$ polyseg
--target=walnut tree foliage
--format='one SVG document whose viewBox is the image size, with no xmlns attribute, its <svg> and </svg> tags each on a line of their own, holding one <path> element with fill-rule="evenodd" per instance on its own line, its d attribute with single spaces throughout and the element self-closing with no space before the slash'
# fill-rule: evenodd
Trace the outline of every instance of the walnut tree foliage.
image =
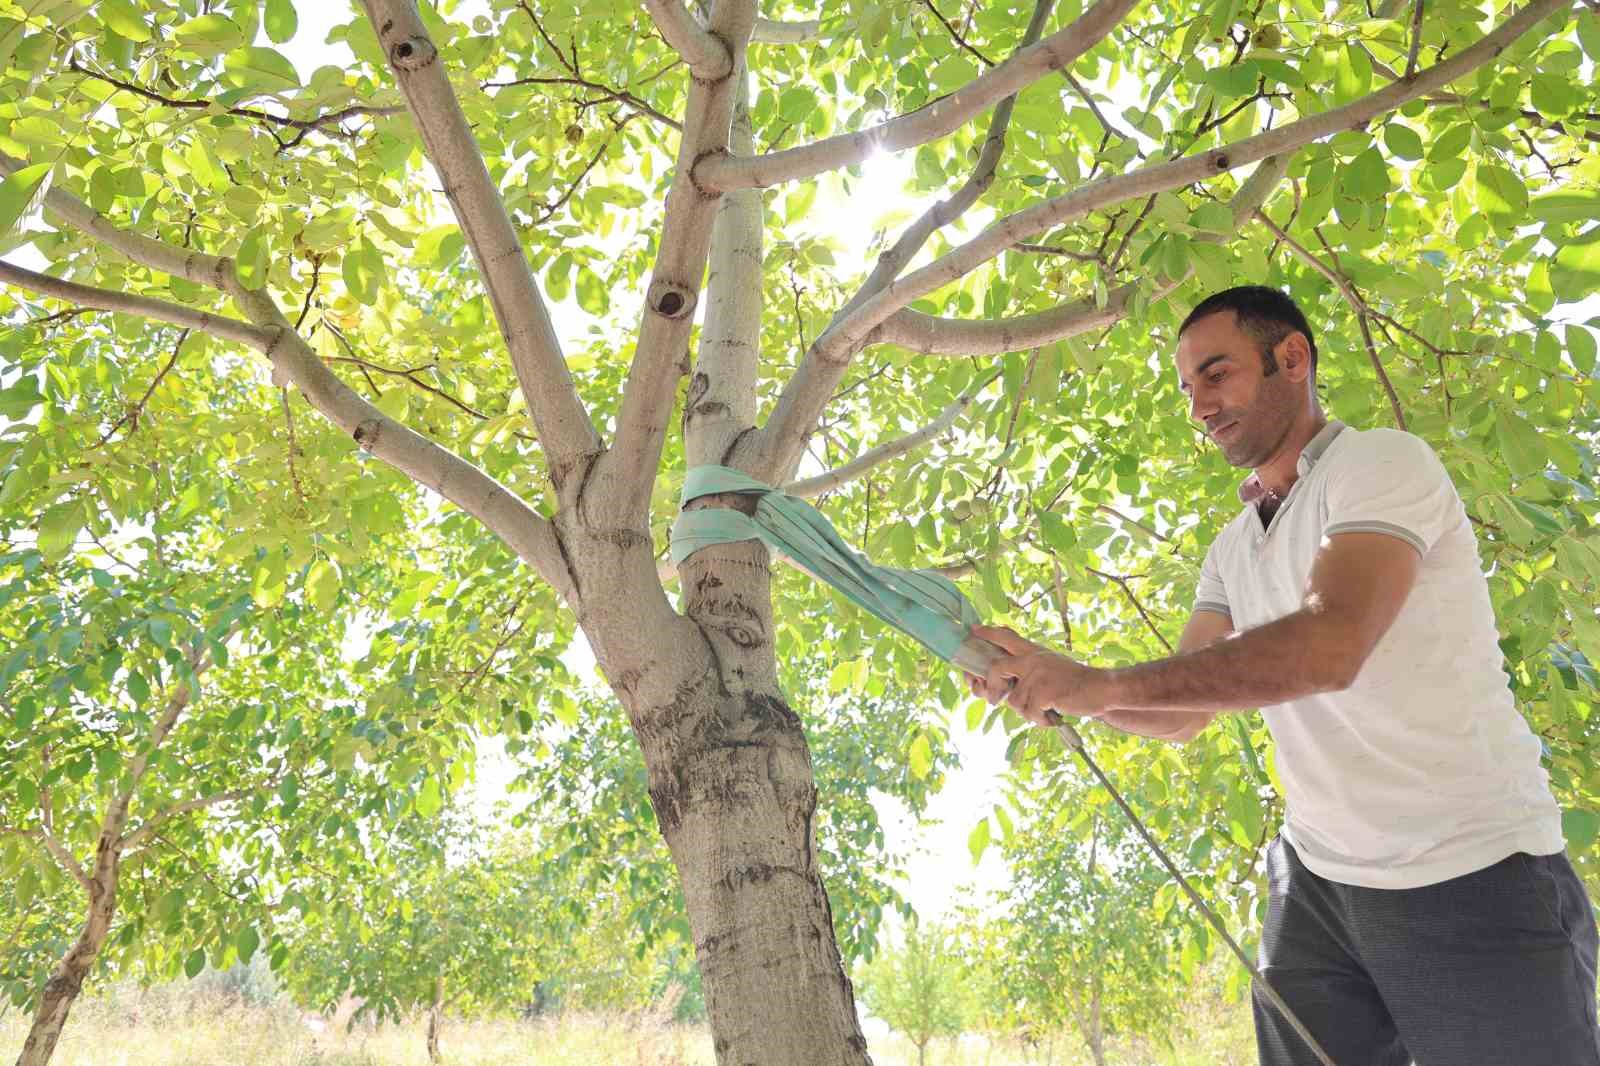
<svg viewBox="0 0 1600 1066">
<path fill-rule="evenodd" d="M 0 665 L 0 752 L 24 769 L 0 780 L 0 823 L 33 834 L 39 788 L 67 777 L 86 799 L 117 780 L 116 748 L 66 710 L 76 702 L 119 707 L 131 737 L 152 720 L 132 676 L 151 688 L 225 624 L 263 635 L 239 681 L 292 694 L 281 704 L 243 699 L 192 725 L 214 752 L 312 702 L 346 709 L 280 735 L 271 775 L 355 773 L 383 753 L 387 811 L 438 804 L 468 776 L 473 737 L 497 732 L 536 762 L 544 730 L 577 704 L 580 681 L 561 660 L 580 622 L 622 631 L 604 609 L 575 617 L 517 556 L 560 584 L 582 432 L 564 414 L 585 411 L 602 449 L 591 470 L 662 555 L 687 457 L 665 413 L 703 409 L 696 335 L 662 323 L 682 297 L 645 299 L 658 260 L 704 274 L 667 191 L 760 188 L 762 237 L 738 282 L 763 298 L 758 345 L 745 344 L 756 420 L 728 451 L 775 481 L 828 470 L 943 418 L 931 441 L 835 479 L 820 504 L 846 533 L 887 564 L 937 564 L 960 576 L 983 612 L 1108 666 L 1163 653 L 1178 632 L 1204 547 L 1234 512 L 1237 476 L 1193 429 L 1168 364 L 1181 314 L 1209 290 L 1249 281 L 1287 289 L 1319 333 L 1319 389 L 1329 413 L 1355 425 L 1404 425 L 1437 448 L 1461 491 L 1481 544 L 1517 703 L 1541 736 L 1579 866 L 1593 869 L 1600 773 L 1594 767 L 1597 412 L 1595 292 L 1600 283 L 1600 15 L 1590 5 L 1206 0 L 1127 6 L 1092 35 L 1071 28 L 1117 5 L 889 0 L 765 8 L 747 53 L 749 145 L 703 124 L 708 35 L 679 5 L 506 1 L 421 8 L 428 63 L 447 77 L 410 103 L 427 124 L 449 91 L 488 171 L 480 182 L 423 135 L 396 85 L 422 68 L 357 10 L 331 31 L 353 61 L 307 71 L 290 60 L 300 22 L 292 0 L 0 0 L 0 416 L 0 575 L 10 649 Z M 1093 731 L 1098 758 L 1139 785 L 1156 827 L 1237 926 L 1254 922 L 1259 854 L 1281 802 L 1264 729 L 1240 717 L 1181 750 Z M 825 665 L 786 678 L 807 731 L 824 736 L 837 695 L 890 719 L 905 738 L 906 781 L 931 773 L 949 714 L 1014 732 L 1017 720 L 965 705 L 953 672 L 794 572 L 773 574 L 772 652 Z M 564 341 L 527 371 L 527 306 L 492 295 L 440 188 L 471 211 L 496 191 L 532 278 L 559 311 Z M 960 102 L 1004 74 L 1031 21 L 1085 45 L 1064 68 L 1035 64 L 1004 119 Z M 864 206 L 866 152 L 833 138 L 905 115 L 905 185 Z M 1010 751 L 1020 780 L 1061 799 L 1083 782 L 1049 734 L 1018 734 Z M 115 551 L 207 561 L 172 592 L 160 574 L 116 606 Z M 975 852 L 1029 814 L 1004 802 L 972 830 Z M 829 158 L 764 178 L 784 150 L 821 142 Z M 208 757 L 170 767 L 170 798 L 204 783 Z M 51 879 L 49 858 L 9 841 L 6 864 Z M 878 253 L 897 285 L 860 288 Z M 680 129 L 715 147 L 677 161 Z M 1210 941 L 1193 931 L 1178 957 L 1191 967 Z M 885 676 L 915 699 L 876 704 Z M 196 922 L 195 943 L 224 944 L 215 923 Z M 484 474 L 505 491 L 469 506 Z M 929 133 L 941 107 L 967 120 Z M 363 650 L 339 670 L 346 631 Z M 662 396 L 622 403 L 628 383 Z"/>
</svg>

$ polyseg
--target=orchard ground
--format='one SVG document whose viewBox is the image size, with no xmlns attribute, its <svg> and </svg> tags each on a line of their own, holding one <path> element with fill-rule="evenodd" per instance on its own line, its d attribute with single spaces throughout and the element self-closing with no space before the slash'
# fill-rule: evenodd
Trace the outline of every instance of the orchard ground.
<svg viewBox="0 0 1600 1066">
<path fill-rule="evenodd" d="M 215 976 L 208 971 L 197 988 L 183 982 L 144 989 L 124 984 L 87 997 L 76 1010 L 53 1060 L 55 1066 L 388 1066 L 427 1066 L 423 1019 L 378 1026 L 328 1024 L 279 996 L 244 998 L 204 979 Z M 443 1066 L 592 1066 L 710 1066 L 714 1061 L 709 1030 L 703 1026 L 671 1024 L 647 1009 L 623 1014 L 573 1014 L 533 1019 L 450 1020 L 442 1035 Z M 1214 974 L 1185 1001 L 1185 1030 L 1170 1049 L 1134 1041 L 1114 1042 L 1107 1060 L 1114 1066 L 1246 1066 L 1256 1062 L 1247 1003 L 1226 1001 L 1218 992 L 1220 981 Z M 940 1039 L 929 1046 L 928 1066 L 1085 1066 L 1091 1061 L 1080 1040 L 1068 1031 L 1030 1045 L 1015 1035 L 965 1034 L 958 1043 Z M 900 1036 L 873 1038 L 870 1049 L 876 1066 L 907 1066 L 916 1062 L 915 1048 Z M 16 1054 L 26 1032 L 26 1016 L 14 1010 L 0 1016 L 0 1061 Z"/>
</svg>

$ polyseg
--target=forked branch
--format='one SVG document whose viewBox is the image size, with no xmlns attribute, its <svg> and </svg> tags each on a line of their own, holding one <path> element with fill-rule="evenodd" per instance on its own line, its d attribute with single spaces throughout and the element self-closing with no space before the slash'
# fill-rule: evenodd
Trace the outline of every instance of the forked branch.
<svg viewBox="0 0 1600 1066">
<path fill-rule="evenodd" d="M 408 0 L 363 0 L 363 6 L 407 103 L 429 159 L 440 176 L 445 191 L 477 263 L 558 494 L 572 474 L 601 450 L 600 439 L 577 393 L 544 302 L 500 194 L 496 188 L 416 5 Z"/>
<path fill-rule="evenodd" d="M 734 69 L 735 57 L 727 42 L 699 22 L 680 0 L 645 0 L 645 4 L 656 27 L 668 44 L 684 58 L 697 78 L 714 81 L 728 77 Z"/>
</svg>

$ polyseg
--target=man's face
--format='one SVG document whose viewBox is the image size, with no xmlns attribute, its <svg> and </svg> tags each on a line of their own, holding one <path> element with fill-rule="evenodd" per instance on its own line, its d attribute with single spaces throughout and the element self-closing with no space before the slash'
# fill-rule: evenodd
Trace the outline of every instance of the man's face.
<svg viewBox="0 0 1600 1066">
<path fill-rule="evenodd" d="M 1191 417 L 1201 424 L 1231 465 L 1240 468 L 1260 467 L 1276 454 L 1292 428 L 1301 398 L 1301 389 L 1282 370 L 1269 373 L 1258 342 L 1238 327 L 1235 312 L 1225 311 L 1203 317 L 1191 325 L 1180 338 L 1176 358 L 1180 386 L 1189 396 Z"/>
</svg>

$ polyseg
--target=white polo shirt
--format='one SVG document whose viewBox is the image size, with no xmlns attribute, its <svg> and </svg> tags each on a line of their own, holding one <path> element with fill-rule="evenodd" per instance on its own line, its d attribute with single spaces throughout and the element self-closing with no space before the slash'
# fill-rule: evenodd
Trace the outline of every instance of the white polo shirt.
<svg viewBox="0 0 1600 1066">
<path fill-rule="evenodd" d="M 1516 707 L 1505 676 L 1493 612 L 1472 529 L 1454 486 L 1431 447 L 1415 435 L 1388 429 L 1358 431 L 1332 421 L 1299 456 L 1299 477 L 1266 530 L 1251 504 L 1226 527 L 1207 551 L 1194 608 L 1227 614 L 1238 632 L 1262 625 L 1301 609 L 1314 556 L 1325 538 L 1347 532 L 1381 532 L 1407 541 L 1423 555 L 1416 583 L 1392 626 L 1378 643 L 1350 688 L 1261 708 L 1277 746 L 1276 765 L 1286 796 L 1285 835 L 1309 869 L 1332 882 L 1394 890 L 1429 885 L 1484 868 L 1517 851 L 1548 855 L 1564 848 L 1559 810 L 1549 788 L 1539 742 Z"/>
</svg>

